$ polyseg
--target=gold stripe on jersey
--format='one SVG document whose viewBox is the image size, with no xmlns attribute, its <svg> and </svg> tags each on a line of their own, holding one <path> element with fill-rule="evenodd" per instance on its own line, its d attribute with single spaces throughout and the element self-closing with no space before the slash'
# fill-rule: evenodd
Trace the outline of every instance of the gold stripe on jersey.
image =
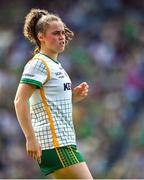
<svg viewBox="0 0 144 180">
<path fill-rule="evenodd" d="M 50 124 L 50 128 L 52 135 L 53 144 L 55 148 L 58 147 L 60 147 L 58 140 L 56 136 L 55 127 L 54 128 L 54 123 L 51 112 L 49 108 L 48 103 L 46 99 L 46 98 L 43 87 L 41 88 L 40 88 L 39 92 L 40 90 L 40 95 L 41 95 L 45 110 L 46 110 L 48 117 L 49 122 Z"/>
<path fill-rule="evenodd" d="M 47 74 L 47 78 L 44 83 L 45 85 L 48 81 L 49 79 L 50 81 L 50 70 L 46 62 L 46 61 L 41 58 L 39 58 L 39 55 L 35 55 L 35 57 L 33 59 L 42 61 L 44 64 L 46 68 Z"/>
</svg>

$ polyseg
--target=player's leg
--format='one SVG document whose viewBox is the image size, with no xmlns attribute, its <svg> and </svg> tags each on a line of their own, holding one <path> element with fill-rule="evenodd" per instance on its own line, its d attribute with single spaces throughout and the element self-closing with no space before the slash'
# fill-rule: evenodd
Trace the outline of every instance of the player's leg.
<svg viewBox="0 0 144 180">
<path fill-rule="evenodd" d="M 93 179 L 93 178 L 85 162 L 81 162 L 83 163 L 78 163 L 67 167 L 65 168 L 60 169 L 56 171 L 52 174 L 55 178 L 60 179 Z"/>
</svg>

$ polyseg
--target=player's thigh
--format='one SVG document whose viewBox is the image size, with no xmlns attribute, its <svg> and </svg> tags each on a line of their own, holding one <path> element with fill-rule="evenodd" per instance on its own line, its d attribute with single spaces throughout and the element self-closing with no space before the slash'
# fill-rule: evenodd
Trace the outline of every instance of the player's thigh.
<svg viewBox="0 0 144 180">
<path fill-rule="evenodd" d="M 53 175 L 55 178 L 60 179 L 93 179 L 91 174 L 85 162 L 81 162 L 83 163 L 79 163 L 66 167 L 67 168 L 63 168 L 54 172 Z"/>
</svg>

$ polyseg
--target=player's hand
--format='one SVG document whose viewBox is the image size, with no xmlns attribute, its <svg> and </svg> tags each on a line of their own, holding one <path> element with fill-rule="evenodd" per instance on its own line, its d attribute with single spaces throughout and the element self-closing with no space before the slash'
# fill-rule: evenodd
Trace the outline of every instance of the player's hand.
<svg viewBox="0 0 144 180">
<path fill-rule="evenodd" d="M 88 94 L 89 87 L 87 83 L 85 82 L 82 83 L 74 88 L 73 91 L 73 102 L 77 102 L 81 101 L 86 98 L 86 97 Z"/>
<path fill-rule="evenodd" d="M 40 163 L 41 163 L 41 156 L 42 154 L 41 147 L 35 138 L 31 138 L 33 139 L 27 139 L 26 142 L 26 146 L 27 154 L 32 158 Z"/>
</svg>

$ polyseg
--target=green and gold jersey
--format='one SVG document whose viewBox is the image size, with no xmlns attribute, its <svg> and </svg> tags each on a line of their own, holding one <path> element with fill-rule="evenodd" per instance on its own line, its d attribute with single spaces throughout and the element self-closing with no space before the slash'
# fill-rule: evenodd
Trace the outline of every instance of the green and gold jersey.
<svg viewBox="0 0 144 180">
<path fill-rule="evenodd" d="M 42 150 L 65 146 L 68 145 L 76 145 L 75 132 L 73 123 L 72 118 L 72 100 L 71 81 L 68 75 L 62 67 L 60 63 L 51 59 L 47 56 L 39 53 L 33 57 L 26 65 L 23 72 L 20 83 L 24 83 L 36 85 L 38 88 L 35 90 L 30 99 L 30 111 L 31 115 L 32 123 L 35 133 L 35 135 L 42 148 Z"/>
</svg>

